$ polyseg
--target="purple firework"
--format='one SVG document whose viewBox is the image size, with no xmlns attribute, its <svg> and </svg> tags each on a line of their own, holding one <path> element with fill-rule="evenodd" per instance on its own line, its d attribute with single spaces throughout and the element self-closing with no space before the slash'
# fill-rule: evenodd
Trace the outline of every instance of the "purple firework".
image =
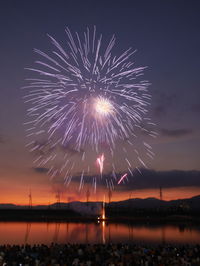
<svg viewBox="0 0 200 266">
<path fill-rule="evenodd" d="M 73 36 L 68 28 L 66 29 L 67 43 L 62 45 L 49 35 L 53 48 L 50 55 L 37 49 L 35 51 L 41 59 L 35 62 L 37 67 L 27 69 L 32 71 L 32 78 L 27 79 L 29 84 L 23 88 L 27 89 L 24 98 L 28 106 L 27 114 L 29 118 L 27 134 L 32 139 L 28 144 L 30 151 L 38 155 L 34 162 L 39 166 L 48 166 L 51 177 L 63 174 L 65 183 L 69 184 L 77 164 L 81 169 L 75 171 L 80 172 L 80 189 L 83 185 L 85 175 L 94 175 L 91 166 L 100 154 L 105 153 L 111 168 L 112 178 L 106 177 L 107 186 L 113 186 L 113 178 L 117 180 L 115 161 L 117 146 L 119 146 L 128 169 L 132 175 L 133 166 L 130 159 L 130 147 L 140 165 L 146 166 L 139 153 L 135 144 L 135 140 L 139 129 L 145 131 L 151 136 L 155 136 L 155 132 L 144 128 L 143 124 L 153 124 L 147 116 L 151 97 L 148 92 L 149 82 L 142 79 L 144 67 L 135 67 L 132 58 L 135 52 L 130 48 L 117 56 L 113 55 L 113 48 L 115 44 L 115 36 L 111 38 L 107 45 L 102 41 L 102 35 L 98 36 L 95 27 L 91 34 L 88 28 L 81 38 L 76 32 Z M 150 145 L 143 141 L 143 146 L 146 150 L 146 154 L 152 158 L 154 154 Z M 96 177 L 92 179 L 96 185 Z M 89 154 L 93 154 L 91 160 Z"/>
</svg>

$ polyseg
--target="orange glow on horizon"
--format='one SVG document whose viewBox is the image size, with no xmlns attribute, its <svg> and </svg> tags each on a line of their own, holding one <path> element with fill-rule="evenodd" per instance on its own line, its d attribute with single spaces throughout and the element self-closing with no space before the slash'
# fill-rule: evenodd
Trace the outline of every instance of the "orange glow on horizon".
<svg viewBox="0 0 200 266">
<path fill-rule="evenodd" d="M 60 202 L 66 202 L 79 201 L 86 202 L 87 200 L 86 194 L 87 190 L 83 188 L 80 192 L 78 189 L 76 184 L 72 182 L 68 188 L 64 186 L 59 184 L 50 184 L 48 178 L 43 180 L 39 179 L 38 181 L 35 176 L 34 182 L 36 183 L 31 183 L 32 177 L 31 175 L 31 179 L 23 179 L 23 182 L 20 182 L 16 179 L 10 178 L 12 177 L 7 177 L 7 180 L 0 180 L 0 204 L 7 204 L 9 203 L 19 205 L 29 205 L 29 196 L 31 190 L 32 202 L 32 206 L 39 205 L 47 205 L 52 204 L 58 201 L 58 199 L 56 196 L 59 192 Z M 160 197 L 160 193 L 159 188 L 149 189 L 141 189 L 125 191 L 121 191 L 117 190 L 119 186 L 116 186 L 114 191 L 110 195 L 108 189 L 98 186 L 96 194 L 91 186 L 90 191 L 90 201 L 108 202 L 111 201 L 120 201 L 132 198 L 140 198 L 142 199 L 151 197 L 158 198 Z M 178 187 L 176 188 L 162 188 L 162 194 L 163 200 L 169 201 L 177 199 L 190 198 L 194 196 L 200 195 L 200 187 Z"/>
<path fill-rule="evenodd" d="M 13 187 L 1 187 L 1 192 L 0 203 L 8 203 L 20 205 L 29 205 L 29 200 L 30 188 L 19 187 L 16 191 Z M 39 205 L 47 205 L 55 203 L 58 199 L 56 197 L 57 191 L 53 191 L 50 186 L 47 185 L 42 187 L 37 188 L 37 186 L 31 188 L 32 202 L 32 206 Z M 113 191 L 111 201 L 119 201 L 128 199 L 133 198 L 140 198 L 142 199 L 151 197 L 156 198 L 160 198 L 159 189 L 148 189 L 128 191 L 118 192 L 120 191 Z M 189 198 L 195 196 L 200 195 L 200 189 L 196 187 L 181 187 L 177 188 L 163 188 L 163 200 L 169 201 L 170 200 Z M 79 193 L 75 190 L 68 191 L 64 191 L 60 192 L 60 202 L 66 202 L 79 201 L 86 202 L 86 192 L 84 189 Z M 90 201 L 101 201 L 108 202 L 107 190 L 100 189 L 95 193 L 91 193 L 90 197 Z"/>
</svg>

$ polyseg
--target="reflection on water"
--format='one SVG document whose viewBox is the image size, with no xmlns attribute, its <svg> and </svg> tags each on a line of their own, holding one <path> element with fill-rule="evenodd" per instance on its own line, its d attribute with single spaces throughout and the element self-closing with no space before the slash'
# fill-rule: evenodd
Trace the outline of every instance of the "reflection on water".
<svg viewBox="0 0 200 266">
<path fill-rule="evenodd" d="M 200 243 L 200 226 L 192 227 L 185 227 L 169 225 L 157 225 L 153 226 L 147 225 L 133 225 L 112 223 L 108 224 L 104 221 L 98 224 L 92 223 L 65 223 L 23 222 L 0 222 L 0 245 L 5 244 L 23 244 L 27 243 L 32 244 L 41 244 L 39 243 L 50 244 L 51 242 L 64 243 L 106 243 L 111 242 L 115 243 L 122 242 L 147 243 Z"/>
</svg>

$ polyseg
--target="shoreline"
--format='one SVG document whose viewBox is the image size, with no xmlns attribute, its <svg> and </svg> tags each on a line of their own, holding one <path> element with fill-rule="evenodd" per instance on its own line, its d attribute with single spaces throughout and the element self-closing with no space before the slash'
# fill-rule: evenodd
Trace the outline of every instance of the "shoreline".
<svg viewBox="0 0 200 266">
<path fill-rule="evenodd" d="M 174 214 L 158 215 L 147 213 L 149 214 L 137 215 L 114 215 L 116 216 L 109 215 L 104 219 L 98 219 L 98 215 L 89 215 L 85 214 L 83 215 L 67 210 L 37 210 L 27 209 L 19 210 L 5 209 L 0 211 L 0 222 L 13 222 L 45 222 L 78 222 L 91 223 L 95 222 L 95 223 L 99 222 L 112 223 L 127 223 L 136 224 L 140 223 L 149 224 L 155 224 L 157 223 L 162 224 L 173 223 L 190 224 L 200 223 L 200 216 L 198 215 Z"/>
</svg>

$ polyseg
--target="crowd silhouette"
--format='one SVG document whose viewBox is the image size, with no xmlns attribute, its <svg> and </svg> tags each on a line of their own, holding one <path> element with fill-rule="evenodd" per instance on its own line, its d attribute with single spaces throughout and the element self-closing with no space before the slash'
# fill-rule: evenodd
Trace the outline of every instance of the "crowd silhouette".
<svg viewBox="0 0 200 266">
<path fill-rule="evenodd" d="M 53 243 L 49 246 L 41 244 L 42 245 L 4 245 L 0 246 L 0 265 L 5 266 L 81 266 L 138 266 L 177 266 L 181 265 L 190 266 L 196 266 L 200 265 L 200 245 L 192 245 L 176 246 L 167 244 L 163 245 L 152 246 L 129 244 L 57 244 Z"/>
</svg>

